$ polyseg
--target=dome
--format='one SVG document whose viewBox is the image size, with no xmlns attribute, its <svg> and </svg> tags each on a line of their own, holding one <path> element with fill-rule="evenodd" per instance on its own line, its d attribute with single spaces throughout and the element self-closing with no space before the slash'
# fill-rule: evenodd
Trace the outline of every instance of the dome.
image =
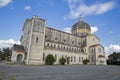
<svg viewBox="0 0 120 80">
<path fill-rule="evenodd" d="M 80 18 L 80 20 L 78 22 L 73 25 L 72 30 L 71 30 L 73 35 L 80 36 L 85 36 L 91 34 L 91 29 L 89 25 L 90 24 L 85 23 L 87 22 L 82 21 L 82 18 Z"/>
<path fill-rule="evenodd" d="M 82 21 L 78 21 L 77 23 L 73 25 L 72 30 L 79 29 L 86 29 L 91 30 L 89 24 L 86 23 Z"/>
</svg>

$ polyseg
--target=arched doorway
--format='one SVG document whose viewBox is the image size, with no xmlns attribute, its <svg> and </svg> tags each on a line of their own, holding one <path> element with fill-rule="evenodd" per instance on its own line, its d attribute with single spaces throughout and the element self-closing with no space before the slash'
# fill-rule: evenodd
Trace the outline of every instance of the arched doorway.
<svg viewBox="0 0 120 80">
<path fill-rule="evenodd" d="M 22 54 L 18 54 L 17 57 L 17 62 L 22 62 L 22 58 L 23 58 Z"/>
<path fill-rule="evenodd" d="M 67 64 L 70 64 L 70 57 L 67 57 Z"/>
</svg>

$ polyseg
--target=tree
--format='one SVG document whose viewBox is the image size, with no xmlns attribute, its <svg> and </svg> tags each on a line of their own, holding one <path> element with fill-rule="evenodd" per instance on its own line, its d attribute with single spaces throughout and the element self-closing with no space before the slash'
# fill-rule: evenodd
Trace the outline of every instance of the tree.
<svg viewBox="0 0 120 80">
<path fill-rule="evenodd" d="M 52 54 L 48 54 L 46 58 L 45 63 L 48 65 L 52 65 L 55 61 L 55 59 L 53 55 Z"/>
<path fill-rule="evenodd" d="M 0 52 L 0 57 L 3 57 L 0 59 L 4 60 L 6 60 L 10 61 L 11 57 L 11 53 L 12 53 L 10 48 L 9 47 L 7 48 L 3 48 Z"/>
<path fill-rule="evenodd" d="M 0 51 L 0 61 L 4 60 L 3 59 L 3 55 L 4 56 L 2 51 Z"/>
<path fill-rule="evenodd" d="M 62 57 L 59 59 L 59 63 L 62 65 L 64 65 L 66 61 L 66 59 Z"/>
<path fill-rule="evenodd" d="M 83 64 L 88 64 L 89 62 L 89 60 L 88 59 L 84 59 L 83 62 Z"/>
<path fill-rule="evenodd" d="M 108 56 L 107 64 L 110 65 L 108 64 L 115 65 L 120 65 L 120 52 L 114 52 Z"/>
</svg>

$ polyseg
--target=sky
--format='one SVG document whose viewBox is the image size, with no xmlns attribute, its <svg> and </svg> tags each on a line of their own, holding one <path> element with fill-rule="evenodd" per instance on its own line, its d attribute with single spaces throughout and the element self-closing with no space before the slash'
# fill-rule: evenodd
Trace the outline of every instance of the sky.
<svg viewBox="0 0 120 80">
<path fill-rule="evenodd" d="M 41 18 L 46 19 L 46 25 L 50 27 L 70 33 L 72 26 L 78 21 L 81 14 L 83 21 L 87 23 L 91 26 L 92 34 L 96 34 L 100 39 L 101 40 L 101 44 L 104 46 L 106 54 L 107 55 L 111 54 L 113 52 L 120 52 L 120 9 L 120 0 L 0 0 L 0 43 L 0 48 L 11 46 L 16 43 L 16 44 L 20 44 L 20 38 L 22 34 L 22 28 L 26 19 L 28 18 L 32 18 L 32 16 L 36 15 L 40 17 Z"/>
</svg>

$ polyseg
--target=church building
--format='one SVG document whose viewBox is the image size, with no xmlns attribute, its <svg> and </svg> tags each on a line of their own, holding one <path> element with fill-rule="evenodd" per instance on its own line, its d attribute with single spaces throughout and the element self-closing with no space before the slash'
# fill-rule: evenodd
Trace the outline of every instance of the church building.
<svg viewBox="0 0 120 80">
<path fill-rule="evenodd" d="M 42 19 L 37 16 L 33 16 L 30 20 L 29 17 L 25 22 L 22 29 L 23 34 L 20 39 L 21 45 L 16 45 L 18 44 L 13 45 L 12 56 L 11 58 L 12 62 L 23 62 L 28 65 L 44 65 L 45 63 L 46 56 L 49 54 L 52 54 L 55 58 L 56 60 L 54 64 L 59 64 L 59 60 L 62 56 L 63 57 L 66 59 L 66 63 L 64 64 L 83 64 L 83 60 L 87 59 L 89 60 L 89 64 L 100 65 L 106 65 L 106 60 L 104 51 L 104 47 L 100 44 L 100 40 L 95 34 L 91 34 L 91 30 L 90 25 L 82 20 L 82 18 L 80 18 L 80 19 L 77 23 L 73 24 L 72 28 L 71 33 L 64 32 L 60 30 L 59 30 L 46 26 L 46 20 L 44 19 Z"/>
</svg>

